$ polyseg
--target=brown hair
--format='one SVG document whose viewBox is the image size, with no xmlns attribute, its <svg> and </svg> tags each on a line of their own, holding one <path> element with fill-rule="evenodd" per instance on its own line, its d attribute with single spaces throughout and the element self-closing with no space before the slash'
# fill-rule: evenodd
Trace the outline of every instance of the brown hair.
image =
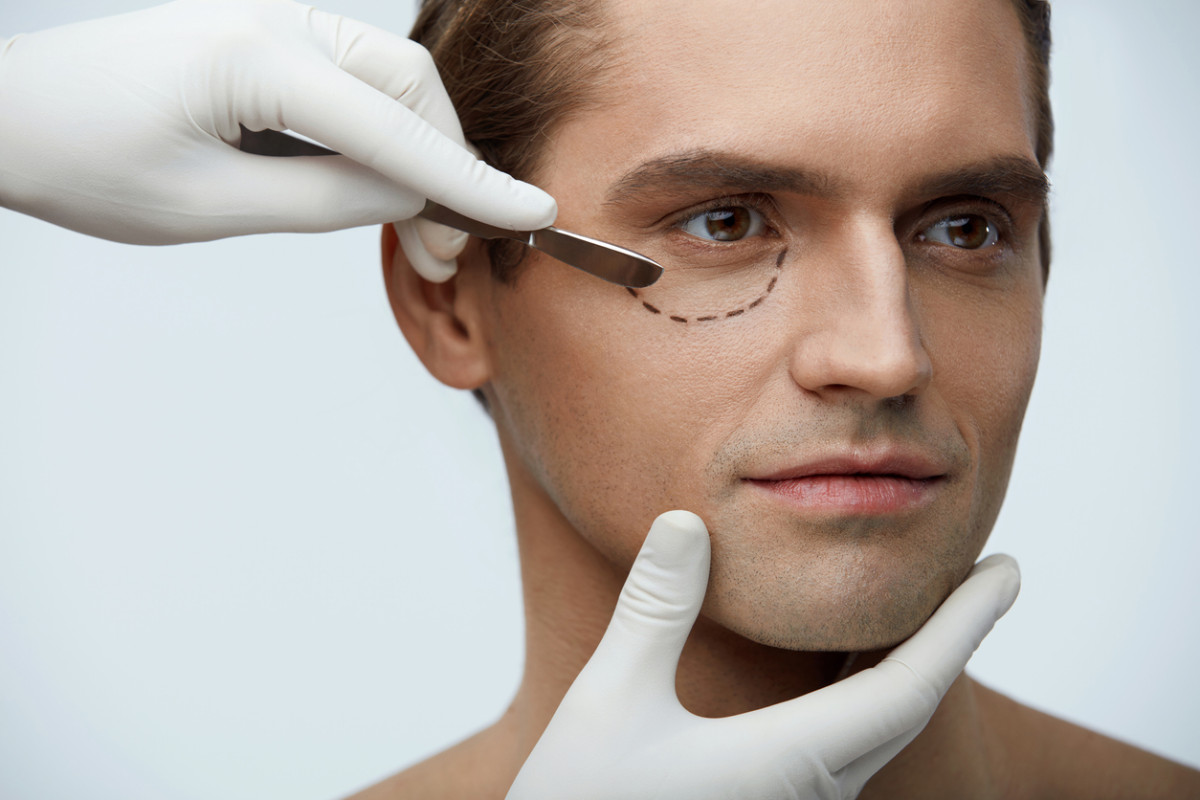
<svg viewBox="0 0 1200 800">
<path fill-rule="evenodd" d="M 603 18 L 597 0 L 424 0 L 410 37 L 430 50 L 461 121 L 466 138 L 476 146 L 488 163 L 520 179 L 532 180 L 543 145 L 558 124 L 595 99 L 596 80 L 610 65 L 611 49 L 605 46 Z M 1046 0 L 1011 0 L 1020 20 L 1031 59 L 1033 98 L 1037 115 L 1035 154 L 1043 169 L 1047 166 L 1053 149 L 1053 121 L 1049 97 L 1050 7 Z M 488 249 L 495 275 L 502 280 L 510 280 L 524 253 L 524 245 L 506 240 L 490 240 Z M 1049 215 L 1044 213 L 1039 232 L 1039 246 L 1044 275 L 1048 275 L 1050 259 Z"/>
<path fill-rule="evenodd" d="M 1050 27 L 1051 9 L 1048 0 L 1012 0 L 1023 29 L 1030 58 L 1033 95 L 1036 117 L 1035 157 L 1044 171 L 1047 167 L 1053 152 L 1054 126 L 1052 109 L 1049 95 L 1051 38 Z M 1048 278 L 1051 256 L 1050 220 L 1047 208 L 1043 214 L 1039 229 L 1039 247 L 1044 279 Z"/>
</svg>

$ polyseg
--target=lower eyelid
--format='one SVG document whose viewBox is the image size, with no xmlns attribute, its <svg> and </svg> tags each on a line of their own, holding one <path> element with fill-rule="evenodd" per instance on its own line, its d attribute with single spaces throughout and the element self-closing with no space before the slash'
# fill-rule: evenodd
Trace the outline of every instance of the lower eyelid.
<svg viewBox="0 0 1200 800">
<path fill-rule="evenodd" d="M 764 230 L 742 239 L 726 241 L 702 238 L 678 229 L 669 232 L 669 239 L 673 246 L 700 253 L 726 253 L 751 249 L 763 246 L 764 241 L 774 237 L 768 227 Z"/>
<path fill-rule="evenodd" d="M 705 269 L 718 268 L 735 268 L 759 261 L 769 256 L 773 258 L 779 248 L 779 237 L 769 234 L 738 241 L 721 242 L 702 239 L 676 230 L 677 235 L 667 237 L 667 250 L 662 253 L 663 257 L 678 265 Z"/>
</svg>

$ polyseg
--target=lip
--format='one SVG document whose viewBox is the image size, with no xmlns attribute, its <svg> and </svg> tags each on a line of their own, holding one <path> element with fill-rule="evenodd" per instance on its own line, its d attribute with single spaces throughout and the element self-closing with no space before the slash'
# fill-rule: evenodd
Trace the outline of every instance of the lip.
<svg viewBox="0 0 1200 800">
<path fill-rule="evenodd" d="M 743 478 L 746 483 L 797 510 L 845 515 L 884 515 L 916 510 L 931 503 L 947 479 L 947 469 L 937 460 L 918 452 L 885 451 L 868 455 L 834 454 Z"/>
</svg>

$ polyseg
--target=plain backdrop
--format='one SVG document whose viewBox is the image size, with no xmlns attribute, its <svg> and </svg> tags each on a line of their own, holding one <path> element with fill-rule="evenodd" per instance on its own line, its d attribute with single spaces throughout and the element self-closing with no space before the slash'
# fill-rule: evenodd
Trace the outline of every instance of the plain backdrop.
<svg viewBox="0 0 1200 800">
<path fill-rule="evenodd" d="M 325 800 L 367 784 L 472 733 L 504 710 L 520 675 L 522 627 L 513 528 L 500 461 L 490 424 L 468 396 L 440 387 L 423 372 L 394 326 L 381 286 L 377 228 L 322 235 L 272 235 L 181 247 L 143 248 L 98 241 L 0 209 L 0 796 L 9 800 L 275 798 Z M 1060 0 L 1055 5 L 1054 99 L 1058 128 L 1052 202 L 1055 247 L 1041 365 L 1007 502 L 987 550 L 1014 553 L 1024 568 L 1023 594 L 971 663 L 975 677 L 1025 702 L 1194 765 L 1200 765 L 1198 529 L 1195 514 L 1200 429 L 1192 406 L 1200 389 L 1197 240 L 1199 3 Z M 3 2 L 0 36 L 138 8 L 134 0 Z M 321 7 L 404 33 L 414 13 L 409 1 L 331 0 Z"/>
</svg>

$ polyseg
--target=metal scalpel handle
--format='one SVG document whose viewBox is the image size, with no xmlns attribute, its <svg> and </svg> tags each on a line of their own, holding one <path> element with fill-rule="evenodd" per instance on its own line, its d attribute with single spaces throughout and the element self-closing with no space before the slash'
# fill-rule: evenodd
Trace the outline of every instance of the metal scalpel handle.
<svg viewBox="0 0 1200 800">
<path fill-rule="evenodd" d="M 633 288 L 640 288 L 651 285 L 661 276 L 662 267 L 650 259 L 630 250 L 582 235 L 552 227 L 531 231 L 513 231 L 479 222 L 437 204 L 429 200 L 418 216 L 481 238 L 508 238 L 523 242 L 565 263 L 609 282 Z"/>
</svg>

